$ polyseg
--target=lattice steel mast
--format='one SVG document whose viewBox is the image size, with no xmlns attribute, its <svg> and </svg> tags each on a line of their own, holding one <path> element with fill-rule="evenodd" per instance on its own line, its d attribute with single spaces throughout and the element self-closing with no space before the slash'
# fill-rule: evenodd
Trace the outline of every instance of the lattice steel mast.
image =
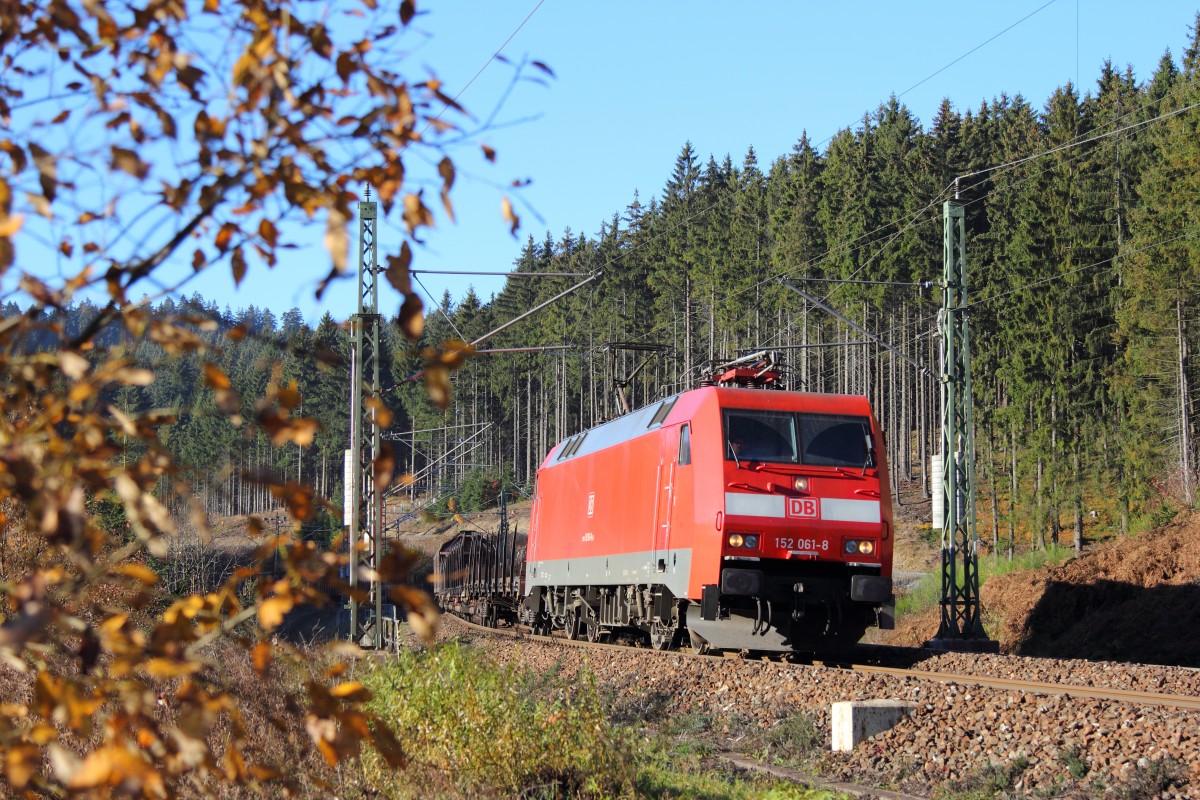
<svg viewBox="0 0 1200 800">
<path fill-rule="evenodd" d="M 370 200 L 369 186 L 363 202 L 358 203 L 359 223 L 358 308 L 351 320 L 352 342 L 351 382 L 351 422 L 346 484 L 350 555 L 350 640 L 366 647 L 383 648 L 383 591 L 378 572 L 383 556 L 383 501 L 374 479 L 373 465 L 382 452 L 381 431 L 377 418 L 380 406 L 380 362 L 381 320 L 378 310 L 378 277 L 382 271 L 377 262 L 377 204 Z M 358 600 L 364 591 L 366 595 L 365 603 Z"/>
<path fill-rule="evenodd" d="M 944 203 L 944 260 L 943 307 L 940 313 L 942 344 L 942 449 L 943 465 L 941 499 L 943 505 L 941 622 L 938 634 L 928 645 L 941 649 L 981 651 L 998 649 L 998 642 L 988 639 L 982 624 L 980 606 L 974 483 L 975 460 L 967 302 L 967 278 L 964 206 L 952 200 Z"/>
</svg>

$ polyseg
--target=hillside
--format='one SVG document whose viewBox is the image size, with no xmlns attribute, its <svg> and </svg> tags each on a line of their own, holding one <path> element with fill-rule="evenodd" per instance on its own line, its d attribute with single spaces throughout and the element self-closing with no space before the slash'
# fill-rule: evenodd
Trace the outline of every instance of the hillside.
<svg viewBox="0 0 1200 800">
<path fill-rule="evenodd" d="M 1092 545 L 1080 556 L 1060 566 L 1017 572 L 993 578 L 982 586 L 981 596 L 988 633 L 999 641 L 1003 652 L 1029 656 L 1096 659 L 1126 662 L 1200 666 L 1200 640 L 1187 634 L 1200 623 L 1200 514 L 1190 513 L 1157 530 Z M 899 619 L 898 629 L 886 638 L 891 643 L 913 645 L 929 638 L 937 630 L 938 612 L 936 608 Z"/>
</svg>

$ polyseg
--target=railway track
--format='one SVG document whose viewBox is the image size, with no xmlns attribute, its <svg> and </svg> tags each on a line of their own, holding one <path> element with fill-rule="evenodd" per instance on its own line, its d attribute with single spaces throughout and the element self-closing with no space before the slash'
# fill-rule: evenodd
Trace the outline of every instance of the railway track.
<svg viewBox="0 0 1200 800">
<path fill-rule="evenodd" d="M 963 787 L 962 781 L 991 781 L 1003 772 L 1012 796 L 1094 796 L 1101 788 L 1139 797 L 1147 784 L 1168 775 L 1174 788 L 1162 796 L 1200 798 L 1200 676 L 1193 670 L 1145 665 L 955 654 L 868 646 L 847 662 L 812 662 L 820 671 L 774 660 L 734 658 L 539 637 L 519 629 L 479 627 L 456 618 L 445 625 L 444 636 L 494 636 L 486 645 L 500 663 L 517 663 L 533 671 L 553 670 L 561 678 L 585 674 L 600 678 L 613 690 L 614 712 L 653 722 L 673 717 L 705 719 L 719 742 L 733 742 L 796 718 L 807 719 L 823 737 L 831 733 L 830 705 L 835 702 L 887 698 L 909 705 L 908 720 L 874 737 L 850 753 L 820 755 L 813 763 L 824 781 L 886 787 L 913 796 L 931 797 L 948 786 Z"/>
<path fill-rule="evenodd" d="M 967 686 L 977 686 L 1004 691 L 1118 702 L 1135 705 L 1158 706 L 1174 709 L 1200 711 L 1200 697 L 1195 696 L 1023 680 L 959 673 L 950 673 L 847 661 L 817 661 L 805 664 L 888 677 Z M 589 649 L 627 651 L 629 645 L 572 640 L 562 636 L 535 636 L 525 628 L 491 628 L 454 616 L 455 620 L 475 631 L 485 634 L 527 638 Z M 664 657 L 679 657 L 702 660 L 739 657 L 737 653 L 711 654 L 698 654 L 686 648 L 670 651 L 659 651 L 648 648 L 639 648 L 638 652 Z M 877 659 L 888 658 L 888 653 L 912 662 L 920 661 L 928 651 L 899 648 L 877 648 L 866 646 L 861 650 Z M 743 659 L 750 662 L 759 660 L 788 663 L 785 659 L 773 658 Z"/>
</svg>

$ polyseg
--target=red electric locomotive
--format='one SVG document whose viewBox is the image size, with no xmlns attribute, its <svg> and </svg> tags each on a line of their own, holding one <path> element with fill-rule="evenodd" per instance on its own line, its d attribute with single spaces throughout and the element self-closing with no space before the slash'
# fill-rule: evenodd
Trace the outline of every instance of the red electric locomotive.
<svg viewBox="0 0 1200 800">
<path fill-rule="evenodd" d="M 714 384 L 681 393 L 564 440 L 551 451 L 539 469 L 527 547 L 523 617 L 541 634 L 560 627 L 572 637 L 595 640 L 618 629 L 641 629 L 660 650 L 679 644 L 686 631 L 695 649 L 828 652 L 854 644 L 870 626 L 893 627 L 891 502 L 882 433 L 865 397 L 788 392 L 741 387 L 778 385 L 778 373 L 764 367 L 740 365 L 714 375 Z"/>
</svg>

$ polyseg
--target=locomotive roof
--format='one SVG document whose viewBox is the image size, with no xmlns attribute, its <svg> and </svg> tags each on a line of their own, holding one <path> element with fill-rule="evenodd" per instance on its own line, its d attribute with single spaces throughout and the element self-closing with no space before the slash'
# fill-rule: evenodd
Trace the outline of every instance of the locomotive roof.
<svg viewBox="0 0 1200 800">
<path fill-rule="evenodd" d="M 696 409 L 711 392 L 722 407 L 793 409 L 798 401 L 816 412 L 870 414 L 870 406 L 865 396 L 790 392 L 759 389 L 716 387 L 710 386 L 691 390 L 668 397 L 566 439 L 553 449 L 543 463 L 543 467 L 549 467 L 626 442 L 671 423 L 691 419 Z"/>
</svg>

